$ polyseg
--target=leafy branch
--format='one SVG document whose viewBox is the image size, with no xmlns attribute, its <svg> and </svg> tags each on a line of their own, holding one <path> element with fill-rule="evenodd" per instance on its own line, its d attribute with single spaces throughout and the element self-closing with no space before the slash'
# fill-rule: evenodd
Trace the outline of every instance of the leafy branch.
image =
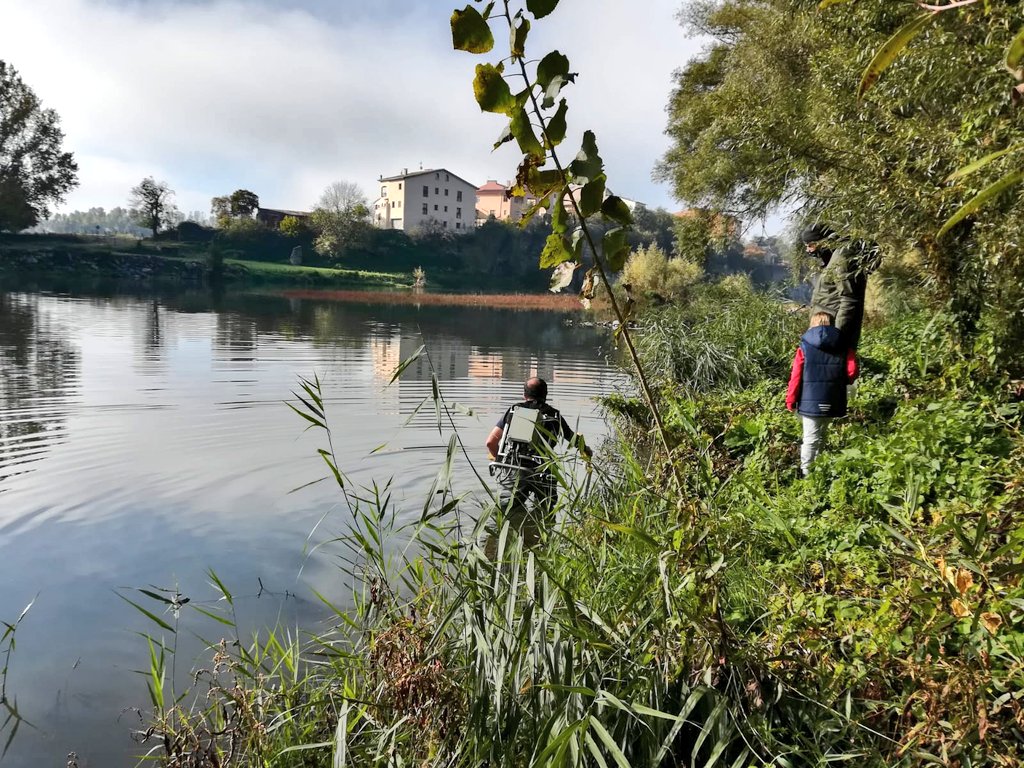
<svg viewBox="0 0 1024 768">
<path fill-rule="evenodd" d="M 555 49 L 539 60 L 531 77 L 526 56 L 526 43 L 532 22 L 521 9 L 513 12 L 510 0 L 502 0 L 503 13 L 494 14 L 495 2 L 488 3 L 481 12 L 471 5 L 453 12 L 451 25 L 454 48 L 476 54 L 488 53 L 494 48 L 494 37 L 489 22 L 494 17 L 504 18 L 509 30 L 509 56 L 496 64 L 477 64 L 473 87 L 476 100 L 483 111 L 505 115 L 510 121 L 494 144 L 494 149 L 515 139 L 524 155 L 510 196 L 524 198 L 531 195 L 538 201 L 526 210 L 520 224 L 525 226 L 542 207 L 551 212 L 552 228 L 540 258 L 540 268 L 554 268 L 552 291 L 567 286 L 582 263 L 587 248 L 595 265 L 587 271 L 581 296 L 586 302 L 593 298 L 595 278 L 604 286 L 639 383 L 667 456 L 672 454 L 661 413 L 628 327 L 634 304 L 629 296 L 624 307 L 612 290 L 609 274 L 621 270 L 629 253 L 626 235 L 633 222 L 627 203 L 607 190 L 607 178 L 593 131 L 585 131 L 579 153 L 567 166 L 555 151 L 566 136 L 567 99 L 559 97 L 564 87 L 576 80 L 568 58 Z M 526 0 L 526 8 L 537 20 L 553 12 L 559 0 Z M 589 224 L 597 215 L 615 224 L 603 236 L 599 245 Z M 526 86 L 514 94 L 504 71 L 508 61 Z M 670 462 L 676 482 L 682 487 L 674 462 Z M 554 169 L 544 169 L 549 160 Z"/>
</svg>

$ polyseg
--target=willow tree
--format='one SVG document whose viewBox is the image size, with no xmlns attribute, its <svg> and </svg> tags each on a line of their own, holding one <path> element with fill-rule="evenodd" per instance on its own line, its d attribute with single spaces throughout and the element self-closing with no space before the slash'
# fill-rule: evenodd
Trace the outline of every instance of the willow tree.
<svg viewBox="0 0 1024 768">
<path fill-rule="evenodd" d="M 939 13 L 909 0 L 707 0 L 688 6 L 680 19 L 692 32 L 710 36 L 713 45 L 677 73 L 667 131 L 673 143 L 656 170 L 682 200 L 752 218 L 781 206 L 797 208 L 803 218 L 833 221 L 854 235 L 880 240 L 891 255 L 912 254 L 909 263 L 929 298 L 950 305 L 963 332 L 970 332 L 987 306 L 1001 331 L 1019 339 L 1024 333 L 1020 315 L 1024 258 L 1020 245 L 1024 227 L 1017 191 L 989 195 L 985 205 L 944 231 L 943 225 L 971 199 L 1007 173 L 1007 164 L 1021 160 L 1010 153 L 968 175 L 957 174 L 987 155 L 1021 142 L 1024 125 L 1011 92 L 1018 81 L 1002 65 L 1021 25 L 1009 1 L 962 5 Z"/>
</svg>

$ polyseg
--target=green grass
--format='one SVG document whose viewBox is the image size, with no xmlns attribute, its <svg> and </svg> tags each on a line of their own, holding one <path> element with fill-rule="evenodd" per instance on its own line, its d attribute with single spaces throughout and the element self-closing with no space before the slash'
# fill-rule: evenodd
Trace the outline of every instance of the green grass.
<svg viewBox="0 0 1024 768">
<path fill-rule="evenodd" d="M 360 284 L 398 286 L 409 286 L 413 280 L 409 273 L 391 273 L 318 267 L 298 266 L 280 263 L 231 259 L 225 259 L 225 265 L 239 267 L 252 276 L 270 282 L 294 282 L 303 283 L 310 282 L 353 285 Z"/>
</svg>

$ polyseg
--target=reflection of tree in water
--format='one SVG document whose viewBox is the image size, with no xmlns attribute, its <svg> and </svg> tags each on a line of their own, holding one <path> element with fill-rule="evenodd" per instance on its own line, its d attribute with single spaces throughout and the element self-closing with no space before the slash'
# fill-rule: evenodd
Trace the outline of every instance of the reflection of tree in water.
<svg viewBox="0 0 1024 768">
<path fill-rule="evenodd" d="M 3 482 L 8 478 L 28 471 L 62 436 L 65 430 L 68 411 L 62 395 L 78 377 L 81 365 L 79 352 L 64 340 L 41 313 L 37 297 L 0 293 L 0 491 L 4 490 Z"/>
</svg>

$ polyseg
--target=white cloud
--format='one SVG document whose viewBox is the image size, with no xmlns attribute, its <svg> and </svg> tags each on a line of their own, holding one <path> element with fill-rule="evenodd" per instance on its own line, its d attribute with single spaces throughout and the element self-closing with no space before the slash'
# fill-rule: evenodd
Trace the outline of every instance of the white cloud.
<svg viewBox="0 0 1024 768">
<path fill-rule="evenodd" d="M 209 197 L 243 187 L 255 190 L 267 206 L 308 207 L 332 179 L 354 179 L 372 196 L 377 176 L 419 166 L 445 166 L 474 182 L 512 177 L 518 157 L 510 147 L 491 154 L 490 145 L 502 127 L 498 116 L 481 114 L 472 98 L 471 80 L 476 57 L 450 50 L 448 20 L 451 4 L 441 2 L 389 8 L 392 14 L 319 15 L 314 7 L 280 9 L 249 0 L 214 0 L 199 3 L 137 2 L 127 5 L 91 0 L 5 0 L 0 49 L 46 103 L 61 115 L 69 147 L 79 159 L 81 184 L 64 208 L 124 205 L 129 187 L 148 174 L 169 181 L 183 210 L 208 208 Z M 568 92 L 574 138 L 585 126 L 596 130 L 613 186 L 619 193 L 655 204 L 672 205 L 668 190 L 649 181 L 652 166 L 668 145 L 663 132 L 672 72 L 697 49 L 673 20 L 678 0 L 648 0 L 642 10 L 621 0 L 564 0 L 554 15 L 535 24 L 532 41 L 539 52 L 556 46 L 568 55 L 581 78 Z"/>
</svg>

